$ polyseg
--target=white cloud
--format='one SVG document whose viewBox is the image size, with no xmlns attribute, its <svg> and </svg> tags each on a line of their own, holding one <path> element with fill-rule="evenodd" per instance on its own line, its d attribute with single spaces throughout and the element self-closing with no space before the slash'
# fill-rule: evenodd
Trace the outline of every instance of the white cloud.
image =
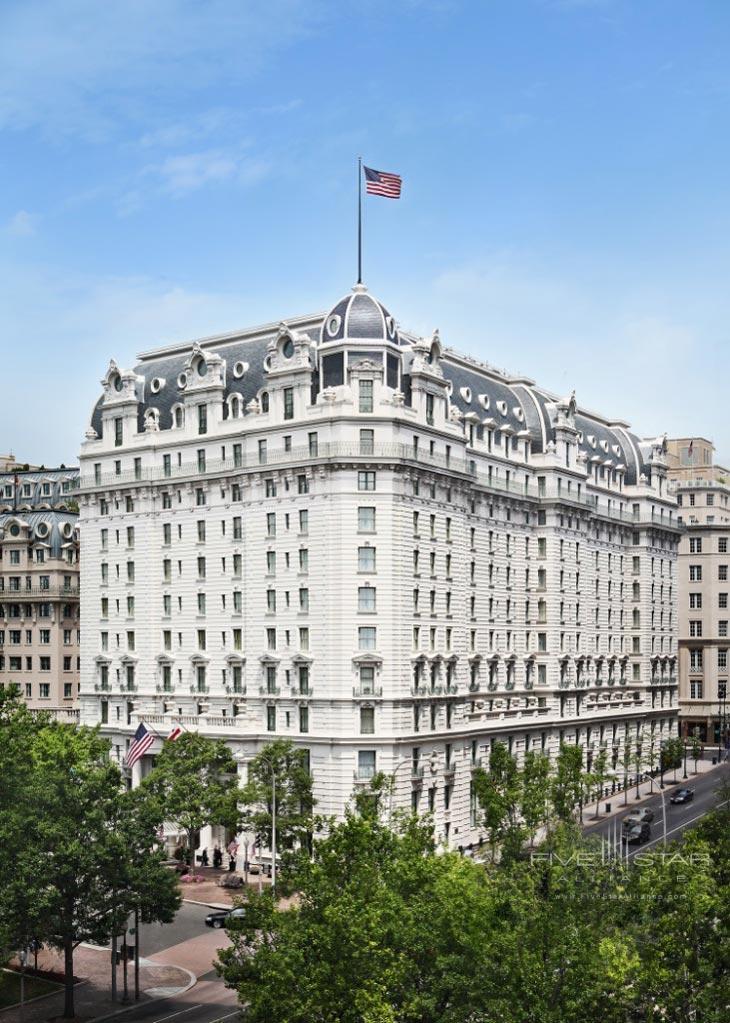
<svg viewBox="0 0 730 1023">
<path fill-rule="evenodd" d="M 247 184 L 257 181 L 266 173 L 267 165 L 264 161 L 249 157 L 239 152 L 233 152 L 222 149 L 211 149 L 206 151 L 168 157 L 158 164 L 146 167 L 141 175 L 159 179 L 162 191 L 176 198 L 183 196 L 208 184 L 216 184 L 231 180 Z"/>
<path fill-rule="evenodd" d="M 276 52 L 315 30 L 321 22 L 324 0 L 270 0 L 265 4 L 211 0 L 203 5 L 186 0 L 127 0 L 123 3 L 100 3 L 96 0 L 5 0 L 0 17 L 0 127 L 20 129 L 40 127 L 50 135 L 79 135 L 96 141 L 116 136 L 121 122 L 155 123 L 155 108 L 223 80 L 228 85 L 260 71 Z"/>
<path fill-rule="evenodd" d="M 39 218 L 25 210 L 19 210 L 11 217 L 6 226 L 6 230 L 9 235 L 16 237 L 30 237 L 35 235 L 37 231 L 37 226 Z"/>
</svg>

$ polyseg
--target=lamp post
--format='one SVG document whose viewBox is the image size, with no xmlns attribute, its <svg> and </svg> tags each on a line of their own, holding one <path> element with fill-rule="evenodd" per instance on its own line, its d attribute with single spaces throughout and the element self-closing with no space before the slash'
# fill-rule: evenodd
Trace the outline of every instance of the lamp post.
<svg viewBox="0 0 730 1023">
<path fill-rule="evenodd" d="M 21 1023 L 24 1019 L 25 986 L 25 971 L 27 959 L 27 949 L 23 948 L 19 953 L 18 958 L 21 966 L 20 981 L 20 1017 Z"/>
<path fill-rule="evenodd" d="M 688 745 L 686 741 L 683 743 L 684 757 L 683 780 L 688 780 L 687 767 L 687 761 Z"/>
<path fill-rule="evenodd" d="M 275 893 L 276 883 L 276 772 L 275 765 L 266 757 L 260 754 L 245 763 L 250 764 L 254 758 L 259 763 L 264 764 L 271 773 L 272 787 L 272 835 L 271 839 L 272 869 L 271 875 L 272 881 L 272 893 Z"/>
<path fill-rule="evenodd" d="M 413 765 L 413 759 L 404 759 L 396 763 L 396 764 L 391 772 L 391 782 L 389 798 L 388 821 L 390 823 L 392 819 L 393 805 L 393 799 L 395 786 L 395 782 L 398 771 L 405 766 Z"/>
<path fill-rule="evenodd" d="M 719 694 L 718 715 L 718 763 L 722 763 L 722 756 L 723 744 L 725 737 L 725 716 L 727 696 L 724 690 Z"/>
</svg>

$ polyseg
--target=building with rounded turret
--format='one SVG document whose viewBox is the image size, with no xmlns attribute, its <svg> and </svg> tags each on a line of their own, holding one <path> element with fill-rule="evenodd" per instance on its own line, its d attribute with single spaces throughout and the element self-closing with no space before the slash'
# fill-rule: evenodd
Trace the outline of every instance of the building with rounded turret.
<svg viewBox="0 0 730 1023">
<path fill-rule="evenodd" d="M 100 724 L 120 762 L 140 720 L 158 735 L 151 757 L 174 725 L 227 739 L 242 764 L 273 737 L 288 737 L 308 752 L 319 813 L 340 814 L 355 790 L 379 770 L 395 774 L 395 804 L 433 813 L 438 837 L 454 848 L 479 840 L 471 778 L 498 738 L 520 759 L 529 749 L 555 753 L 562 741 L 584 746 L 587 765 L 603 746 L 616 764 L 626 743 L 658 744 L 677 731 L 675 569 L 679 531 L 674 497 L 667 491 L 666 441 L 638 439 L 625 424 L 580 407 L 574 395 L 559 398 L 525 377 L 512 377 L 444 345 L 437 331 L 425 339 L 407 332 L 364 286 L 358 285 L 325 315 L 306 316 L 145 353 L 132 369 L 109 364 L 81 452 L 80 514 L 85 548 L 82 570 L 82 721 Z M 151 760 L 145 757 L 133 770 L 144 774 Z"/>
</svg>

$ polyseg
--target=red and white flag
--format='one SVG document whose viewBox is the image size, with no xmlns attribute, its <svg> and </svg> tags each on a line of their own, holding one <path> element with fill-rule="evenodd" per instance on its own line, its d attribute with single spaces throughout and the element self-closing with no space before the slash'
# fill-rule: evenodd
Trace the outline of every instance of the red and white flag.
<svg viewBox="0 0 730 1023">
<path fill-rule="evenodd" d="M 401 177 L 397 174 L 375 170 L 366 166 L 363 166 L 366 184 L 366 190 L 367 194 L 379 195 L 385 197 L 395 199 L 400 198 L 402 181 Z"/>
<path fill-rule="evenodd" d="M 174 741 L 181 735 L 183 730 L 180 725 L 173 725 L 173 726 L 168 736 L 166 741 Z"/>
</svg>

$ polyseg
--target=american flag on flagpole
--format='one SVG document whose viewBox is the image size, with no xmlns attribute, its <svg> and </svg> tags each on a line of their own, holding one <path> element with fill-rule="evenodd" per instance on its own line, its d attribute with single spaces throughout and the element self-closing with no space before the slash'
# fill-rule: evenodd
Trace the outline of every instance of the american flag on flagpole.
<svg viewBox="0 0 730 1023">
<path fill-rule="evenodd" d="M 395 199 L 400 198 L 401 192 L 402 179 L 399 175 L 387 172 L 378 171 L 363 165 L 363 169 L 365 176 L 367 193 Z"/>
<path fill-rule="evenodd" d="M 130 770 L 137 761 L 143 757 L 154 741 L 154 734 L 146 729 L 143 723 L 140 723 L 135 733 L 127 753 L 125 760 L 125 766 Z"/>
</svg>

